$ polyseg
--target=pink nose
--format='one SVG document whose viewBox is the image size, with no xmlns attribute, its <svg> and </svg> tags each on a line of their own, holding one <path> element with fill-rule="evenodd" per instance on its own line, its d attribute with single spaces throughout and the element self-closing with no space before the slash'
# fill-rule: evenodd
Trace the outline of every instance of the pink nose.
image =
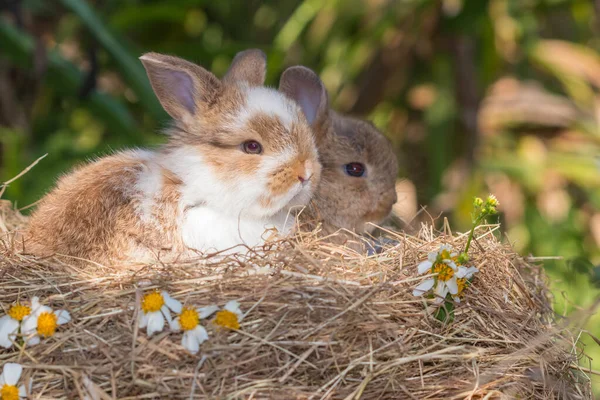
<svg viewBox="0 0 600 400">
<path fill-rule="evenodd" d="M 305 160 L 303 164 L 297 171 L 297 176 L 299 181 L 303 184 L 305 184 L 312 176 L 313 169 L 311 161 L 307 160 Z"/>
</svg>

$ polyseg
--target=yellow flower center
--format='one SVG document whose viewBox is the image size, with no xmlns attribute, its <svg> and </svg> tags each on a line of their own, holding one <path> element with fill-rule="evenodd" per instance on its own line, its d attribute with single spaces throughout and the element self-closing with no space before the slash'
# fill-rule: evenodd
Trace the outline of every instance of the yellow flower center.
<svg viewBox="0 0 600 400">
<path fill-rule="evenodd" d="M 434 264 L 431 270 L 432 273 L 436 273 L 438 274 L 437 278 L 442 281 L 446 281 L 450 280 L 453 276 L 454 274 L 454 270 L 448 265 L 444 263 L 437 263 L 435 264 Z"/>
<path fill-rule="evenodd" d="M 466 287 L 466 283 L 467 279 L 465 278 L 457 278 L 457 281 L 458 291 L 457 295 L 461 295 L 463 291 Z"/>
<path fill-rule="evenodd" d="M 144 313 L 155 312 L 159 311 L 165 302 L 163 296 L 158 292 L 154 292 L 144 296 L 142 302 L 142 309 Z"/>
<path fill-rule="evenodd" d="M 195 328 L 199 325 L 200 318 L 198 313 L 195 309 L 184 307 L 180 315 L 180 323 L 182 330 L 186 331 L 191 330 Z"/>
<path fill-rule="evenodd" d="M 58 318 L 56 314 L 49 312 L 44 312 L 39 315 L 37 325 L 37 331 L 38 335 L 48 337 L 53 336 L 56 330 L 58 324 L 57 323 Z"/>
<path fill-rule="evenodd" d="M 240 325 L 236 314 L 230 311 L 226 310 L 222 310 L 216 313 L 216 317 L 214 323 L 219 326 L 230 329 L 239 329 Z"/>
<path fill-rule="evenodd" d="M 18 388 L 14 385 L 9 385 L 5 384 L 0 391 L 0 399 L 3 400 L 19 400 L 19 393 Z"/>
<path fill-rule="evenodd" d="M 21 321 L 27 316 L 31 313 L 31 308 L 17 303 L 11 307 L 8 312 L 8 315 L 12 318 L 18 321 Z"/>
</svg>

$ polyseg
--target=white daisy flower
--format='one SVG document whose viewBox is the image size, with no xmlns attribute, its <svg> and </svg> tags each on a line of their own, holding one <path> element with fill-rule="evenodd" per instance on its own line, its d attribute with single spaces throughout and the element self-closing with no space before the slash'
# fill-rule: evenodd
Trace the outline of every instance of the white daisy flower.
<svg viewBox="0 0 600 400">
<path fill-rule="evenodd" d="M 200 319 L 205 319 L 216 312 L 220 308 L 217 306 L 209 306 L 199 308 L 183 307 L 179 316 L 175 318 L 171 324 L 171 329 L 176 332 L 181 330 L 185 331 L 182 338 L 182 346 L 187 349 L 190 353 L 195 354 L 199 351 L 200 345 L 204 342 L 209 339 L 208 333 L 204 327 L 200 323 Z"/>
<path fill-rule="evenodd" d="M 239 301 L 233 300 L 225 304 L 224 309 L 216 313 L 216 317 L 213 322 L 217 325 L 224 328 L 232 329 L 236 330 L 240 328 L 240 322 L 244 315 L 240 308 Z"/>
<path fill-rule="evenodd" d="M 163 331 L 166 318 L 170 326 L 172 322 L 171 310 L 176 313 L 181 313 L 182 309 L 182 304 L 178 301 L 170 297 L 166 291 L 155 291 L 144 296 L 141 303 L 141 308 L 138 321 L 140 329 L 147 327 L 147 335 L 151 337 L 154 333 Z"/>
<path fill-rule="evenodd" d="M 0 374 L 0 399 L 5 400 L 16 400 L 23 399 L 27 397 L 26 389 L 24 385 L 16 386 L 22 373 L 22 367 L 20 364 L 12 363 L 5 363 L 2 374 Z"/>
<path fill-rule="evenodd" d="M 9 348 L 14 344 L 12 340 L 17 333 L 24 318 L 31 314 L 31 308 L 19 303 L 17 303 L 10 307 L 6 315 L 0 318 L 0 347 Z"/>
<path fill-rule="evenodd" d="M 26 345 L 35 345 L 40 343 L 42 337 L 50 337 L 54 335 L 57 327 L 64 324 L 68 323 L 71 319 L 69 312 L 65 310 L 58 310 L 54 311 L 49 307 L 40 304 L 38 297 L 33 297 L 32 301 L 31 312 L 28 316 L 24 318 L 21 327 L 21 332 L 25 337 Z"/>
<path fill-rule="evenodd" d="M 451 252 L 452 248 L 447 245 L 441 245 L 438 251 L 429 253 L 428 260 L 421 262 L 418 266 L 418 274 L 423 274 L 428 273 L 437 275 L 426 279 L 413 289 L 413 296 L 422 296 L 433 288 L 436 297 L 434 302 L 439 303 L 443 302 L 447 294 L 458 295 L 458 286 L 456 274 L 458 268 L 454 260 L 457 256 L 457 253 Z"/>
</svg>

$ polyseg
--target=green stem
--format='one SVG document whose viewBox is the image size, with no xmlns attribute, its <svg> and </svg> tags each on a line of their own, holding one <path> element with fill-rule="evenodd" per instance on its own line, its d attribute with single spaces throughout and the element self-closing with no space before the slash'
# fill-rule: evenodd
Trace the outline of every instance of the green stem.
<svg viewBox="0 0 600 400">
<path fill-rule="evenodd" d="M 482 214 L 475 220 L 472 226 L 471 230 L 469 234 L 467 243 L 465 247 L 464 253 L 468 255 L 468 251 L 472 240 L 474 235 L 474 231 L 476 227 L 483 218 L 486 215 Z"/>
</svg>

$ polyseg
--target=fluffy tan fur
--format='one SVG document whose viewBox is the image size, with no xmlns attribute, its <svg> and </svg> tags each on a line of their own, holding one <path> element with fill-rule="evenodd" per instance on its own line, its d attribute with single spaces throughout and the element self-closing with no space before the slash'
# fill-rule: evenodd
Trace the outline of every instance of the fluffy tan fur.
<svg viewBox="0 0 600 400">
<path fill-rule="evenodd" d="M 341 115 L 329 110 L 315 130 L 322 168 L 321 180 L 306 219 L 321 222 L 324 233 L 331 234 L 341 229 L 359 233 L 363 233 L 373 230 L 373 224 L 379 224 L 388 217 L 397 198 L 395 183 L 398 172 L 398 164 L 388 139 L 368 121 Z M 344 165 L 353 162 L 366 164 L 367 171 L 364 177 L 351 177 L 344 172 Z"/>
<path fill-rule="evenodd" d="M 267 192 L 256 199 L 258 206 L 273 206 L 273 198 L 287 192 L 301 180 L 308 180 L 315 186 L 320 176 L 320 167 L 312 131 L 300 109 L 291 102 L 281 105 L 286 127 L 277 117 L 257 111 L 263 109 L 247 99 L 250 88 L 263 85 L 266 66 L 265 54 L 255 49 L 238 54 L 222 81 L 203 68 L 178 58 L 152 53 L 141 57 L 154 90 L 165 110 L 174 118 L 169 143 L 157 152 L 129 151 L 106 157 L 81 167 L 59 180 L 55 189 L 42 199 L 25 233 L 26 250 L 38 255 L 58 254 L 101 262 L 147 261 L 147 257 L 162 255 L 169 258 L 189 253 L 182 240 L 181 217 L 188 209 L 202 204 L 183 206 L 180 201 L 187 189 L 181 178 L 168 167 L 178 149 L 184 148 L 188 154 L 201 156 L 202 166 L 197 174 L 209 174 L 208 182 L 225 183 L 220 193 L 231 193 L 239 204 L 246 200 L 236 192 L 237 182 L 252 182 L 261 166 L 261 156 L 243 152 L 240 146 L 247 140 L 256 140 L 263 144 L 265 155 L 271 155 L 271 163 L 277 162 L 276 167 L 270 167 L 268 181 L 261 183 Z M 267 102 L 277 101 L 280 95 L 273 91 L 260 94 L 258 99 Z M 152 173 L 146 183 L 142 177 L 150 168 Z M 192 190 L 202 191 L 205 180 Z M 144 184 L 151 186 L 145 193 Z M 277 103 L 271 103 L 271 107 L 278 107 Z"/>
</svg>

